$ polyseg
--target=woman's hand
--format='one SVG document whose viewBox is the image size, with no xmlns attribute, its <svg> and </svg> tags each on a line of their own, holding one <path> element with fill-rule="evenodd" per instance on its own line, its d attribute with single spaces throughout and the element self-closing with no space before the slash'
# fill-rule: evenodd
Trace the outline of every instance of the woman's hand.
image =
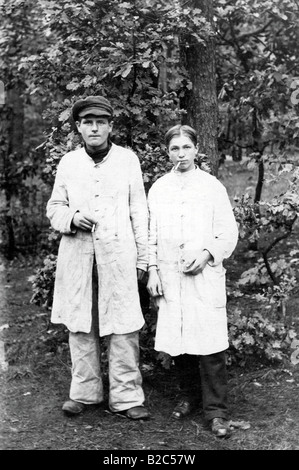
<svg viewBox="0 0 299 470">
<path fill-rule="evenodd" d="M 158 273 L 156 269 L 149 271 L 149 276 L 147 285 L 147 289 L 149 293 L 152 297 L 162 296 L 163 294 L 162 286 L 160 278 Z"/>
<path fill-rule="evenodd" d="M 183 272 L 186 274 L 195 275 L 203 271 L 203 270 L 208 262 L 208 261 L 212 260 L 212 257 L 209 251 L 205 250 L 203 250 L 198 254 L 186 260 L 185 259 L 184 270 Z"/>
</svg>

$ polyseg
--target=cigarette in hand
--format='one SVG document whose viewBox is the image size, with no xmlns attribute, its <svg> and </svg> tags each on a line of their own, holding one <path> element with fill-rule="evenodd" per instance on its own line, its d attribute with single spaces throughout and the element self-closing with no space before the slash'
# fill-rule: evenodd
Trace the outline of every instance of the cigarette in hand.
<svg viewBox="0 0 299 470">
<path fill-rule="evenodd" d="M 178 162 L 175 167 L 174 170 L 177 170 L 179 166 L 181 163 L 182 162 Z"/>
<path fill-rule="evenodd" d="M 93 233 L 95 230 L 96 224 L 93 224 L 91 231 Z"/>
</svg>

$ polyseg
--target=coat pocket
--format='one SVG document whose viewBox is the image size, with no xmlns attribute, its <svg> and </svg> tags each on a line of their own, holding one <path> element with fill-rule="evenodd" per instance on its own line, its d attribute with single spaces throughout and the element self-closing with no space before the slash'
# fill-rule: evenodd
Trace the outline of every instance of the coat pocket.
<svg viewBox="0 0 299 470">
<path fill-rule="evenodd" d="M 214 267 L 207 265 L 204 270 L 202 274 L 204 279 L 205 289 L 208 302 L 213 306 L 217 308 L 225 308 L 227 300 L 226 291 L 226 269 L 221 265 Z"/>
</svg>

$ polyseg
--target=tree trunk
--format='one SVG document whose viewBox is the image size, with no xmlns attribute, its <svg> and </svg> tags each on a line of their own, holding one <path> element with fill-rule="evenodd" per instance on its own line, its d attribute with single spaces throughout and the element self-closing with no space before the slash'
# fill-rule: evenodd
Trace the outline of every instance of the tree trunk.
<svg viewBox="0 0 299 470">
<path fill-rule="evenodd" d="M 24 124 L 24 112 L 23 85 L 7 91 L 7 99 L 1 113 L 2 121 L 1 127 L 3 132 L 2 137 L 2 160 L 0 165 L 0 169 L 2 174 L 3 180 L 2 186 L 3 190 L 5 208 L 3 232 L 3 236 L 6 255 L 9 260 L 14 257 L 16 248 L 15 243 L 14 227 L 11 204 L 12 199 L 15 188 L 13 182 L 11 181 L 13 164 L 13 159 L 16 158 L 20 159 L 23 152 Z"/>
<path fill-rule="evenodd" d="M 262 191 L 264 182 L 264 170 L 265 172 L 264 165 L 263 156 L 261 152 L 258 162 L 258 179 L 255 190 L 254 203 L 259 203 L 261 200 Z"/>
<path fill-rule="evenodd" d="M 186 114 L 183 118 L 182 122 L 191 126 L 196 129 L 198 135 L 199 149 L 199 154 L 205 154 L 205 159 L 209 164 L 214 175 L 217 175 L 218 165 L 218 150 L 217 146 L 218 124 L 218 109 L 216 89 L 215 54 L 214 36 L 210 36 L 206 38 L 205 43 L 197 44 L 190 36 L 181 40 L 180 49 L 181 59 L 189 75 L 192 85 L 192 90 L 186 90 L 185 95 L 181 102 L 181 107 L 186 109 Z M 191 0 L 192 8 L 197 8 L 201 10 L 203 15 L 210 23 L 213 29 L 213 1 L 209 0 Z"/>
<path fill-rule="evenodd" d="M 23 100 L 24 85 L 20 84 L 12 89 L 8 90 L 7 95 L 7 104 L 9 108 L 8 137 L 8 154 L 15 154 L 21 155 L 23 152 L 24 124 L 24 98 Z"/>
</svg>

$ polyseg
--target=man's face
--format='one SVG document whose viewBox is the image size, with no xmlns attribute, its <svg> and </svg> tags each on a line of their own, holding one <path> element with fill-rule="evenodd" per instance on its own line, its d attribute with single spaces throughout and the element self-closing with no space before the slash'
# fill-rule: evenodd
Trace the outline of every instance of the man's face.
<svg viewBox="0 0 299 470">
<path fill-rule="evenodd" d="M 91 115 L 87 115 L 77 122 L 76 123 L 78 131 L 81 135 L 86 144 L 90 148 L 94 148 L 102 149 L 106 147 L 109 134 L 112 130 L 113 125 L 106 117 Z"/>
</svg>

